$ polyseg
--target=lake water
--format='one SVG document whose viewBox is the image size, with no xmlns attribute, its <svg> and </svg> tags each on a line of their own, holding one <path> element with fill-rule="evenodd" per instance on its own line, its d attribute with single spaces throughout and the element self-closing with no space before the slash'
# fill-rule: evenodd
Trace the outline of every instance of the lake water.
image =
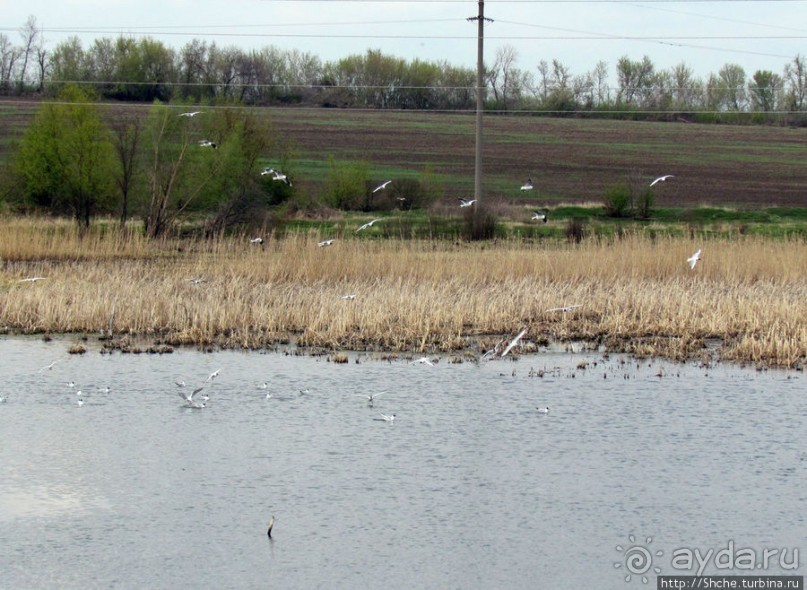
<svg viewBox="0 0 807 590">
<path fill-rule="evenodd" d="M 67 355 L 68 341 L 1 338 L 0 424 L 0 586 L 4 588 L 583 588 L 656 587 L 655 570 L 628 570 L 627 550 L 645 548 L 662 574 L 688 574 L 671 566 L 676 549 L 779 548 L 792 552 L 758 573 L 804 574 L 807 455 L 805 451 L 807 384 L 802 372 L 758 372 L 730 366 L 703 367 L 589 353 L 544 353 L 490 362 L 451 364 L 445 356 L 433 367 L 351 354 L 349 364 L 328 363 L 328 358 L 267 353 L 178 351 L 164 355 L 102 355 L 91 345 L 87 355 Z M 202 411 L 183 407 L 175 380 L 197 385 L 218 368 L 221 374 L 203 390 L 211 396 Z M 385 391 L 372 408 L 358 395 Z M 264 527 L 272 514 L 277 518 L 271 541 Z M 380 413 L 397 415 L 392 424 L 383 420 Z M 272 398 L 257 386 L 267 380 Z"/>
</svg>

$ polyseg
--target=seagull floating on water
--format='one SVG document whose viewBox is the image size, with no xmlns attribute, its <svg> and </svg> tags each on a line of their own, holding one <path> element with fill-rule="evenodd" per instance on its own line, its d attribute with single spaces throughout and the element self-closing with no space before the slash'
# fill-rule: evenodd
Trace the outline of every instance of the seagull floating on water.
<svg viewBox="0 0 807 590">
<path fill-rule="evenodd" d="M 520 188 L 521 191 L 526 191 L 533 190 L 533 187 L 534 188 L 530 177 L 528 179 Z"/>
<path fill-rule="evenodd" d="M 687 259 L 687 261 L 689 264 L 691 269 L 694 269 L 697 263 L 697 262 L 701 260 L 701 254 L 702 250 L 698 249 L 692 256 Z"/>
<path fill-rule="evenodd" d="M 376 218 L 359 227 L 356 231 L 357 233 L 363 230 L 373 226 L 373 224 L 381 220 L 380 218 Z"/>
<path fill-rule="evenodd" d="M 667 174 L 669 175 L 664 175 L 657 178 L 650 183 L 650 187 L 651 187 L 660 182 L 664 182 L 668 179 L 670 178 L 674 178 L 674 175 L 671 175 Z"/>
<path fill-rule="evenodd" d="M 476 199 L 469 200 L 457 197 L 460 202 L 460 207 L 463 208 L 469 207 L 473 205 L 476 201 Z"/>
<path fill-rule="evenodd" d="M 429 358 L 424 356 L 416 360 L 410 362 L 410 364 L 424 364 L 430 366 L 434 366 L 430 359 Z"/>
<path fill-rule="evenodd" d="M 201 409 L 205 407 L 205 404 L 196 402 L 193 400 L 193 396 L 202 391 L 205 387 L 199 387 L 191 392 L 189 395 L 181 391 L 177 393 L 186 403 L 189 408 L 197 409 Z"/>
<path fill-rule="evenodd" d="M 547 414 L 549 413 L 549 409 L 548 407 L 545 407 L 541 408 L 537 408 L 538 412 L 542 414 Z"/>
<path fill-rule="evenodd" d="M 389 422 L 393 422 L 395 419 L 396 414 L 387 415 L 380 413 L 381 416 L 384 421 Z"/>
<path fill-rule="evenodd" d="M 318 246 L 321 247 L 326 247 L 331 245 L 334 243 L 334 239 L 328 239 L 318 243 Z"/>
<path fill-rule="evenodd" d="M 387 392 L 378 392 L 380 393 L 372 394 L 353 394 L 357 396 L 366 398 L 368 402 L 368 405 L 372 406 L 376 397 L 380 396 L 386 393 Z"/>
<path fill-rule="evenodd" d="M 379 185 L 375 188 L 373 189 L 372 193 L 375 193 L 386 188 L 392 181 L 391 180 L 387 180 Z"/>
</svg>

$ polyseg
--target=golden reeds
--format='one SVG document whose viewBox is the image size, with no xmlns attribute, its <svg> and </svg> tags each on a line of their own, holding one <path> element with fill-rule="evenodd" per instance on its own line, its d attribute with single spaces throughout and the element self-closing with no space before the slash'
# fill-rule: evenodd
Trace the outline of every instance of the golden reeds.
<svg viewBox="0 0 807 590">
<path fill-rule="evenodd" d="M 380 241 L 351 238 L 320 249 L 318 235 L 291 235 L 281 240 L 268 238 L 260 248 L 242 238 L 154 243 L 111 228 L 81 237 L 64 226 L 37 231 L 38 224 L 15 220 L 1 237 L 0 327 L 27 333 L 98 333 L 112 325 L 115 336 L 151 337 L 164 343 L 256 348 L 294 340 L 299 345 L 341 349 L 365 349 L 395 351 L 479 351 L 501 337 L 528 326 L 530 340 L 590 340 L 613 350 L 681 359 L 704 356 L 769 366 L 800 367 L 807 357 L 807 244 L 796 240 L 772 241 L 750 238 L 701 242 L 678 238 L 651 239 L 629 235 L 617 240 L 588 240 L 576 246 L 561 242 L 536 245 L 514 242 L 460 244 L 426 241 Z M 684 261 L 698 248 L 703 248 L 703 261 L 692 271 Z M 33 274 L 49 278 L 32 284 L 17 281 Z M 546 311 L 573 304 L 581 306 L 568 311 Z M 713 353 L 706 343 L 719 342 Z"/>
</svg>

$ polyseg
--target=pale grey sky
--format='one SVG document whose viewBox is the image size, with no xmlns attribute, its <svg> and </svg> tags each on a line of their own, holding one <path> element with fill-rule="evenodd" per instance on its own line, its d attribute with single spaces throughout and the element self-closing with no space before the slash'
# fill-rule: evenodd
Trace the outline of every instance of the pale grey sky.
<svg viewBox="0 0 807 590">
<path fill-rule="evenodd" d="M 404 59 L 446 60 L 457 66 L 476 67 L 476 25 L 465 19 L 477 15 L 478 2 L 454 0 L 235 0 L 213 2 L 205 0 L 0 0 L 1 31 L 18 43 L 18 30 L 30 15 L 35 15 L 50 48 L 69 35 L 78 35 L 88 46 L 92 40 L 103 36 L 148 35 L 176 48 L 195 38 L 246 49 L 268 46 L 308 51 L 327 61 L 372 49 Z M 637 61 L 647 54 L 658 69 L 668 69 L 684 61 L 702 78 L 731 62 L 741 65 L 749 77 L 758 69 L 771 70 L 781 75 L 784 67 L 796 54 L 807 55 L 807 0 L 592 0 L 486 0 L 485 15 L 495 20 L 486 27 L 485 59 L 491 64 L 497 48 L 510 44 L 518 53 L 517 67 L 535 73 L 538 61 L 558 59 L 576 75 L 592 70 L 600 59 L 607 63 L 611 83 L 615 81 L 614 65 L 622 55 Z"/>
</svg>

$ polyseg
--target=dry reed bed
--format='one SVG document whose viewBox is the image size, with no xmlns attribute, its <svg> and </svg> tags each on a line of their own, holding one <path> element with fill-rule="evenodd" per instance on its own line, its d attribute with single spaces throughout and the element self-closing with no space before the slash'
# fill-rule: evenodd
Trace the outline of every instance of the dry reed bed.
<svg viewBox="0 0 807 590">
<path fill-rule="evenodd" d="M 341 349 L 370 349 L 392 351 L 478 351 L 526 326 L 532 342 L 588 340 L 606 345 L 609 350 L 682 359 L 701 356 L 709 339 L 721 340 L 720 358 L 779 367 L 801 367 L 807 358 L 807 246 L 803 242 L 750 240 L 696 242 L 670 238 L 654 240 L 632 235 L 616 241 L 587 241 L 580 245 L 504 243 L 462 244 L 422 241 L 339 240 L 329 248 L 316 247 L 320 236 L 292 236 L 253 247 L 244 239 L 149 244 L 111 231 L 102 237 L 63 238 L 63 251 L 49 233 L 41 238 L 21 230 L 30 243 L 16 246 L 16 258 L 6 238 L 0 238 L 3 272 L 0 276 L 0 326 L 28 333 L 95 333 L 107 327 L 112 316 L 115 335 L 149 336 L 166 343 L 256 348 L 293 340 L 299 345 Z M 685 263 L 686 257 L 702 246 L 704 259 L 692 272 Z M 568 313 L 545 311 L 572 303 L 582 306 Z M 16 282 L 31 274 L 49 277 L 35 283 Z M 200 277 L 205 281 L 194 285 L 188 279 Z"/>
</svg>

